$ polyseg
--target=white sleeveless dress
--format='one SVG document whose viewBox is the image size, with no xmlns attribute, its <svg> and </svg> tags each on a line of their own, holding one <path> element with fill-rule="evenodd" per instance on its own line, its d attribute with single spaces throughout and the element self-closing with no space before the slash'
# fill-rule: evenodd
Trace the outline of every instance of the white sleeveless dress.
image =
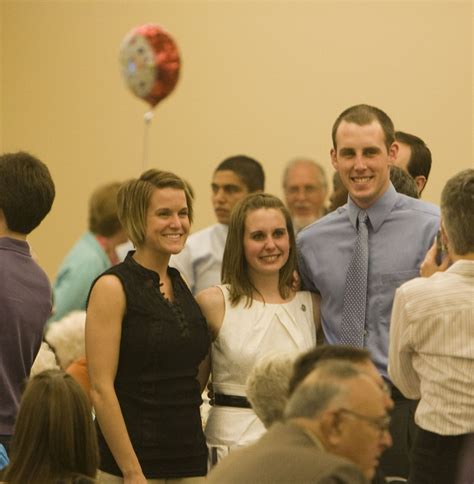
<svg viewBox="0 0 474 484">
<path fill-rule="evenodd" d="M 253 300 L 252 306 L 245 308 L 246 298 L 242 299 L 237 306 L 232 307 L 229 298 L 229 288 L 225 285 L 220 285 L 225 301 L 225 313 L 223 323 L 216 339 L 212 345 L 212 379 L 214 392 L 230 395 L 245 396 L 245 387 L 247 376 L 255 364 L 263 357 L 269 354 L 290 353 L 298 354 L 314 347 L 316 340 L 311 293 L 306 291 L 298 291 L 291 302 L 280 304 L 271 304 Z M 229 453 L 232 449 L 250 444 L 256 440 L 265 432 L 265 428 L 252 409 L 221 406 L 213 406 L 210 410 L 206 425 L 205 432 L 209 450 L 209 458 L 212 465 Z"/>
</svg>

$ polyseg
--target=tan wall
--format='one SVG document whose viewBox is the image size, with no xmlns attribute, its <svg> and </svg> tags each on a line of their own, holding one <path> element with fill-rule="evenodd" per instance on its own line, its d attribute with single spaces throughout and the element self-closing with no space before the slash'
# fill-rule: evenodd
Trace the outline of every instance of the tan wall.
<svg viewBox="0 0 474 484">
<path fill-rule="evenodd" d="M 118 65 L 118 52 L 122 38 L 132 27 L 148 22 L 159 22 L 173 34 L 180 48 L 183 61 L 181 79 L 174 93 L 157 108 L 150 132 L 151 165 L 175 171 L 190 180 L 197 194 L 196 230 L 213 222 L 209 197 L 209 183 L 214 166 L 229 154 L 246 153 L 262 161 L 267 172 L 267 191 L 280 194 L 280 176 L 285 161 L 301 153 L 318 158 L 329 170 L 330 128 L 338 113 L 350 105 L 366 101 L 388 111 L 398 128 L 421 136 L 433 150 L 434 168 L 423 198 L 437 203 L 445 178 L 473 164 L 472 21 L 472 2 L 431 2 L 214 1 L 3 1 L 0 8 L 1 55 L 0 148 L 4 151 L 27 149 L 47 162 L 56 182 L 57 196 L 52 212 L 30 239 L 50 277 L 54 275 L 62 258 L 86 226 L 86 204 L 93 187 L 112 179 L 120 180 L 136 175 L 142 170 L 143 115 L 148 106 L 124 88 Z"/>
</svg>

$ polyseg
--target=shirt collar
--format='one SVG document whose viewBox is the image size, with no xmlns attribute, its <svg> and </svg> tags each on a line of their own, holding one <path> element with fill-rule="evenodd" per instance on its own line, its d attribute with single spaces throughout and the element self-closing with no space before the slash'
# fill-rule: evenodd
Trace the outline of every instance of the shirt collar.
<svg viewBox="0 0 474 484">
<path fill-rule="evenodd" d="M 380 227 L 393 209 L 397 199 L 397 193 L 391 182 L 388 188 L 385 192 L 375 203 L 365 210 L 367 212 L 373 232 L 377 232 Z M 348 213 L 350 221 L 354 228 L 357 230 L 357 218 L 359 213 L 362 209 L 354 203 L 350 196 L 348 198 Z"/>
<path fill-rule="evenodd" d="M 445 272 L 449 272 L 472 277 L 474 274 L 474 261 L 464 259 L 460 259 L 452 264 Z"/>
<path fill-rule="evenodd" d="M 0 237 L 0 249 L 12 250 L 28 256 L 31 256 L 29 244 L 25 241 L 8 237 Z"/>
</svg>

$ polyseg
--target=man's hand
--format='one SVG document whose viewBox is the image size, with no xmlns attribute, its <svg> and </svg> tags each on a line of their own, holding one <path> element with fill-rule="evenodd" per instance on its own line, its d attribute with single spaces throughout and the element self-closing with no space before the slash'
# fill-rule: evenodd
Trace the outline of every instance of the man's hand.
<svg viewBox="0 0 474 484">
<path fill-rule="evenodd" d="M 432 246 L 427 253 L 423 262 L 420 267 L 420 277 L 429 277 L 436 272 L 442 272 L 446 270 L 449 266 L 451 262 L 449 256 L 445 253 L 441 262 L 442 263 L 438 265 L 436 262 L 436 253 L 437 249 L 435 240 Z"/>
</svg>

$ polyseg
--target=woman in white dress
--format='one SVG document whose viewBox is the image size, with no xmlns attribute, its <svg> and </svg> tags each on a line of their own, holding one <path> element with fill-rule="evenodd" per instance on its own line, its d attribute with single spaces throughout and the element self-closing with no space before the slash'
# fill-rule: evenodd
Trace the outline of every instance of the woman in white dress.
<svg viewBox="0 0 474 484">
<path fill-rule="evenodd" d="M 197 295 L 197 300 L 207 320 L 213 341 L 212 348 L 212 379 L 215 404 L 211 409 L 205 430 L 212 466 L 234 448 L 250 444 L 259 438 L 265 431 L 265 427 L 250 407 L 245 394 L 245 383 L 250 370 L 264 355 L 280 353 L 299 353 L 314 347 L 316 343 L 316 334 L 319 330 L 319 298 L 314 294 L 304 291 L 297 291 L 297 266 L 295 236 L 289 212 L 279 198 L 267 194 L 257 193 L 248 196 L 236 205 L 232 213 L 222 266 L 222 285 L 208 288 Z"/>
</svg>

